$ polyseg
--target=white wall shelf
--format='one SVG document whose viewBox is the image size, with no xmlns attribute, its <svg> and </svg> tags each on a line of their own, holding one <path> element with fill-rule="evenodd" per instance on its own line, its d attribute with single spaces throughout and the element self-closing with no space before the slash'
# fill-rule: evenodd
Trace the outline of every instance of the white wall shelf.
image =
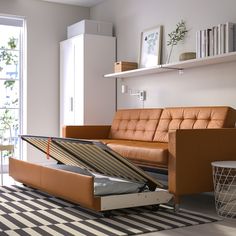
<svg viewBox="0 0 236 236">
<path fill-rule="evenodd" d="M 208 57 L 197 59 L 195 59 L 184 61 L 174 63 L 158 65 L 153 67 L 147 68 L 141 68 L 133 70 L 116 73 L 113 73 L 104 75 L 105 78 L 122 78 L 135 77 L 161 73 L 165 72 L 169 72 L 171 70 L 182 70 L 191 68 L 195 68 L 204 66 L 217 64 L 231 62 L 236 61 L 236 52 L 230 52 L 232 53 L 227 53 L 215 56 Z"/>
</svg>

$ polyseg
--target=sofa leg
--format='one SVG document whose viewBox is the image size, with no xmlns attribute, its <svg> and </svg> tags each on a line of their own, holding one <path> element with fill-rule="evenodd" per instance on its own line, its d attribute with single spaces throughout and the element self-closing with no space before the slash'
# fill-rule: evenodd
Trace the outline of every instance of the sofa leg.
<svg viewBox="0 0 236 236">
<path fill-rule="evenodd" d="M 180 196 L 174 195 L 174 211 L 177 212 L 179 211 L 180 200 Z"/>
<path fill-rule="evenodd" d="M 174 212 L 178 213 L 179 211 L 179 204 L 174 204 Z"/>
</svg>

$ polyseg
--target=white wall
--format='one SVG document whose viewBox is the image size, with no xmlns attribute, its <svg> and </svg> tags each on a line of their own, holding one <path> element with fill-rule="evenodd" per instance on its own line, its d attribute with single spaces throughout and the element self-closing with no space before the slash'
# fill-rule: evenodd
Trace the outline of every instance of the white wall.
<svg viewBox="0 0 236 236">
<path fill-rule="evenodd" d="M 6 14 L 17 15 L 26 17 L 27 23 L 27 79 L 27 134 L 58 136 L 59 134 L 59 42 L 66 39 L 66 32 L 67 26 L 84 19 L 89 19 L 89 8 L 50 3 L 36 0 L 0 0 L 0 14 Z M 29 149 L 28 154 L 28 160 L 32 161 L 41 162 L 34 150 Z"/>
<path fill-rule="evenodd" d="M 92 19 L 108 21 L 114 23 L 117 40 L 117 61 L 138 61 L 140 38 L 141 32 L 145 29 L 158 25 L 164 25 L 163 46 L 163 55 L 162 62 L 165 63 L 168 48 L 166 46 L 167 36 L 175 27 L 176 23 L 183 19 L 185 20 L 189 31 L 185 40 L 182 44 L 174 48 L 171 61 L 178 61 L 178 57 L 181 52 L 190 51 L 195 51 L 195 31 L 230 21 L 236 23 L 236 17 L 235 13 L 236 5 L 236 0 L 230 0 L 221 1 L 211 0 L 176 0 L 172 1 L 154 0 L 107 0 L 91 9 L 90 15 Z M 123 79 L 118 79 L 117 96 L 118 108 L 153 107 L 205 105 L 228 105 L 236 108 L 236 78 L 235 74 L 236 62 L 187 70 L 181 76 L 176 72 L 172 72 L 133 78 Z M 135 90 L 141 89 L 147 91 L 147 100 L 143 103 L 136 98 L 128 95 L 121 94 L 121 85 L 122 83 Z"/>
</svg>

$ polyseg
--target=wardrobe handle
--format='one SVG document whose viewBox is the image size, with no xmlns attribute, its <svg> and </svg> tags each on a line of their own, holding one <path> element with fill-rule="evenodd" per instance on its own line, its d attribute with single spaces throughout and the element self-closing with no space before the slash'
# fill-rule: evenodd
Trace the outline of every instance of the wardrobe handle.
<svg viewBox="0 0 236 236">
<path fill-rule="evenodd" d="M 73 97 L 71 97 L 70 100 L 70 111 L 73 112 Z"/>
</svg>

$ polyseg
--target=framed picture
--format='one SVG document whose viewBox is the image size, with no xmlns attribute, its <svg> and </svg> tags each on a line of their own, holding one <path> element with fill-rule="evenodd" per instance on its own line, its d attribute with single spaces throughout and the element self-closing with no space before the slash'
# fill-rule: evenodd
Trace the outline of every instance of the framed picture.
<svg viewBox="0 0 236 236">
<path fill-rule="evenodd" d="M 160 64 L 161 60 L 161 52 L 162 32 L 162 26 L 156 26 L 156 27 L 149 29 L 146 30 L 141 33 L 140 55 L 139 58 L 139 66 L 140 68 L 147 67 L 151 67 Z"/>
</svg>

